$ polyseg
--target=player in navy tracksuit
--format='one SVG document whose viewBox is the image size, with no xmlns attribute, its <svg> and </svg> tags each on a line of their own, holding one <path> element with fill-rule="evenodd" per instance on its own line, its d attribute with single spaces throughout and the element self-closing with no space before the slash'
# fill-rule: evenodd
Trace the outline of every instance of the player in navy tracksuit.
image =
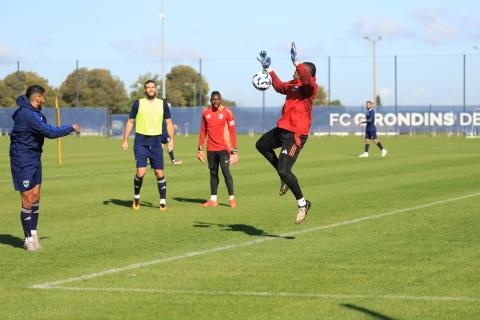
<svg viewBox="0 0 480 320">
<path fill-rule="evenodd" d="M 24 248 L 31 252 L 40 249 L 37 232 L 37 228 L 39 209 L 40 190 L 42 179 L 42 172 L 41 157 L 45 137 L 52 139 L 68 135 L 73 131 L 80 132 L 80 128 L 77 124 L 55 127 L 48 125 L 45 117 L 41 112 L 42 105 L 45 103 L 45 90 L 40 86 L 34 85 L 27 88 L 26 95 L 18 97 L 17 104 L 19 107 L 13 114 L 14 125 L 10 135 L 11 140 L 10 149 L 10 162 L 14 188 L 21 193 L 22 208 L 21 213 L 21 220 L 25 238 Z"/>
<path fill-rule="evenodd" d="M 170 142 L 171 140 L 168 134 L 167 127 L 165 120 L 164 119 L 162 126 L 162 143 L 163 145 L 167 145 L 167 149 L 172 165 L 180 165 L 184 162 L 183 161 L 175 159 L 173 148 L 171 150 Z"/>
<path fill-rule="evenodd" d="M 382 146 L 381 142 L 377 139 L 377 135 L 375 123 L 375 112 L 373 103 L 371 101 L 367 101 L 366 104 L 367 107 L 366 120 L 361 122 L 361 124 L 366 123 L 365 140 L 365 147 L 364 152 L 358 157 L 368 157 L 368 152 L 371 139 L 376 144 L 381 151 L 381 157 L 385 157 L 388 151 Z"/>
</svg>

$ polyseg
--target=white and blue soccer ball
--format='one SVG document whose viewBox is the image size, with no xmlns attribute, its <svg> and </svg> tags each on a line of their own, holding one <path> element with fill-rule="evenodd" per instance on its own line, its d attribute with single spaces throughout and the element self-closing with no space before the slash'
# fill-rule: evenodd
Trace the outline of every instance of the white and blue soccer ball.
<svg viewBox="0 0 480 320">
<path fill-rule="evenodd" d="M 265 71 L 259 71 L 253 76 L 252 81 L 253 86 L 258 90 L 262 91 L 266 90 L 271 86 L 272 82 L 271 76 Z"/>
</svg>

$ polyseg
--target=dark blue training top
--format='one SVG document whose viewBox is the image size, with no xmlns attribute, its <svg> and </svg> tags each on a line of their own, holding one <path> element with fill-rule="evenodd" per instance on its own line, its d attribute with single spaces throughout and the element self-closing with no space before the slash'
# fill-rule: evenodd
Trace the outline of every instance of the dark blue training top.
<svg viewBox="0 0 480 320">
<path fill-rule="evenodd" d="M 74 131 L 73 127 L 69 125 L 58 127 L 54 127 L 47 124 L 47 120 L 45 116 L 40 110 L 33 107 L 26 96 L 19 96 L 16 101 L 19 108 L 13 113 L 12 117 L 14 121 L 14 125 L 10 135 L 11 144 L 10 145 L 10 157 L 19 160 L 32 161 L 30 160 L 41 154 L 43 150 L 44 138 L 46 137 L 51 139 L 65 136 Z"/>
<path fill-rule="evenodd" d="M 366 112 L 366 122 L 365 120 L 366 126 L 366 130 L 376 130 L 375 121 L 375 111 L 373 107 Z"/>
<path fill-rule="evenodd" d="M 162 135 L 149 136 L 138 133 L 135 134 L 134 144 L 138 145 L 149 146 L 158 146 L 162 145 Z M 129 119 L 135 119 L 137 115 L 139 107 L 139 100 L 135 100 L 132 106 L 131 110 L 129 114 Z M 163 100 L 163 120 L 167 119 L 171 119 L 171 115 L 169 105 L 166 100 Z M 165 121 L 163 121 L 162 127 L 162 131 L 165 132 Z"/>
</svg>

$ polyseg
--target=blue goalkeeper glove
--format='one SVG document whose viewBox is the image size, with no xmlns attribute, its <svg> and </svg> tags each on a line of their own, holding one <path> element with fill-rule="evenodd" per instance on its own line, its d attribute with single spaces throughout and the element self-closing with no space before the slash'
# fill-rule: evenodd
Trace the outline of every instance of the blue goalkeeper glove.
<svg viewBox="0 0 480 320">
<path fill-rule="evenodd" d="M 297 59 L 297 50 L 295 44 L 295 42 L 292 42 L 291 45 L 291 51 L 290 49 L 291 58 L 292 62 L 295 62 Z"/>
<path fill-rule="evenodd" d="M 270 67 L 271 62 L 271 58 L 267 56 L 267 52 L 263 50 L 259 53 L 259 57 L 257 57 L 257 59 L 261 64 L 264 69 L 266 69 Z"/>
</svg>

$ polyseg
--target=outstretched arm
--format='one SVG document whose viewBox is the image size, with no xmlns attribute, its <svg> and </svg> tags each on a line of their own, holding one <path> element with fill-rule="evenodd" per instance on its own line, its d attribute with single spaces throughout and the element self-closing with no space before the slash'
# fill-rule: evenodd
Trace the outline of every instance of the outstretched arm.
<svg viewBox="0 0 480 320">
<path fill-rule="evenodd" d="M 26 114 L 27 122 L 29 126 L 33 131 L 42 135 L 47 138 L 52 139 L 61 137 L 65 136 L 78 129 L 78 133 L 80 130 L 77 124 L 71 125 L 67 125 L 59 127 L 55 127 L 47 124 L 43 122 L 41 118 L 36 113 L 30 112 Z"/>
</svg>

